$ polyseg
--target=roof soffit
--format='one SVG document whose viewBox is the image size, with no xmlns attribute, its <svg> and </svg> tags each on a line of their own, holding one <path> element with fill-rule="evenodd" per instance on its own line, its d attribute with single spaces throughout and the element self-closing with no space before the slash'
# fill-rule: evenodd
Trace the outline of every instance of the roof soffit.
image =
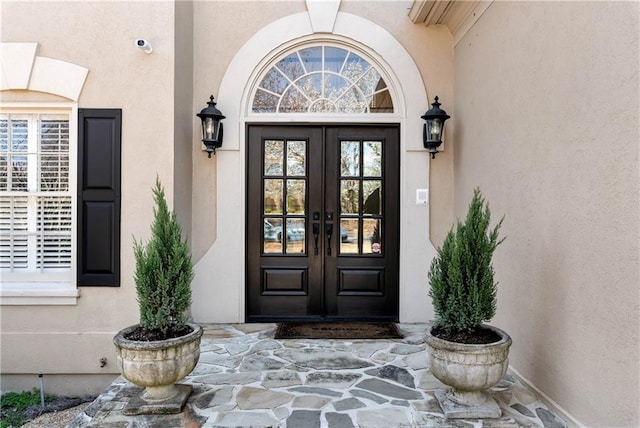
<svg viewBox="0 0 640 428">
<path fill-rule="evenodd" d="M 454 42 L 456 45 L 475 23 L 489 6 L 493 3 L 493 0 L 414 0 L 411 8 L 408 14 L 413 23 L 427 26 L 434 25 L 442 25 L 446 26 L 454 37 Z"/>
</svg>

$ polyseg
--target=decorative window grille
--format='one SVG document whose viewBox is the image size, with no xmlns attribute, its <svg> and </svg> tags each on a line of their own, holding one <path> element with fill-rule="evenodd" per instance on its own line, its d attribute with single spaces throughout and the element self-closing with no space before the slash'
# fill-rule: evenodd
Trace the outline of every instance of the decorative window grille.
<svg viewBox="0 0 640 428">
<path fill-rule="evenodd" d="M 2 114 L 0 116 L 0 271 L 19 273 L 69 272 L 72 267 L 73 199 L 70 184 L 70 160 L 69 115 L 59 114 Z"/>
<path fill-rule="evenodd" d="M 372 63 L 361 55 L 345 48 L 333 46 L 313 46 L 297 50 L 278 59 L 268 68 L 256 90 L 252 104 L 252 113 L 393 113 L 394 108 L 389 89 L 381 74 Z"/>
</svg>

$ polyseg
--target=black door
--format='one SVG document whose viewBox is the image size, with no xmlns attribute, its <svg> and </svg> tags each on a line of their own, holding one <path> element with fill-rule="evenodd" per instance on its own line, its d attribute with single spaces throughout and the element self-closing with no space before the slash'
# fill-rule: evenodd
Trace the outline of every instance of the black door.
<svg viewBox="0 0 640 428">
<path fill-rule="evenodd" d="M 399 128 L 395 126 L 248 126 L 247 242 L 247 321 L 322 320 L 398 320 L 399 212 Z"/>
</svg>

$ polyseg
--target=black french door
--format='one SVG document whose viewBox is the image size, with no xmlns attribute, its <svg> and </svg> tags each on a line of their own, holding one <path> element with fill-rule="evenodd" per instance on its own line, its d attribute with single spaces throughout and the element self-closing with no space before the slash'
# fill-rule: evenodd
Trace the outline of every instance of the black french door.
<svg viewBox="0 0 640 428">
<path fill-rule="evenodd" d="M 252 126 L 248 127 L 247 254 L 246 318 L 248 322 L 298 320 L 398 320 L 399 212 L 399 128 L 395 126 Z"/>
</svg>

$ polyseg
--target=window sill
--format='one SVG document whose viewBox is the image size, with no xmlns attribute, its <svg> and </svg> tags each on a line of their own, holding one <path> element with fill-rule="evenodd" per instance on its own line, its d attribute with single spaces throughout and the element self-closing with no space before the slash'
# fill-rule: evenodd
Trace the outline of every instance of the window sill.
<svg viewBox="0 0 640 428">
<path fill-rule="evenodd" d="M 61 287 L 61 284 L 39 284 L 38 288 L 25 287 L 21 288 L 14 284 L 7 286 L 4 283 L 0 289 L 0 305 L 76 305 L 80 292 L 78 288 Z"/>
</svg>

